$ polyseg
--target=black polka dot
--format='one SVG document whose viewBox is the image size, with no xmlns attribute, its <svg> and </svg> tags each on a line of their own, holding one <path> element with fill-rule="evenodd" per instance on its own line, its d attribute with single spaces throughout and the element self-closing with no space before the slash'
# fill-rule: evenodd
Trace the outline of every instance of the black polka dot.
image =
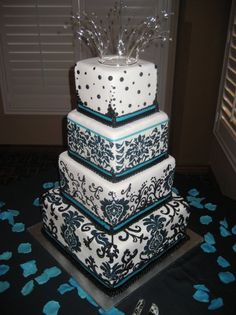
<svg viewBox="0 0 236 315">
<path fill-rule="evenodd" d="M 122 100 L 120 100 L 120 103 L 122 103 Z"/>
<path fill-rule="evenodd" d="M 139 67 L 142 67 L 141 63 L 140 65 L 139 63 Z"/>
<path fill-rule="evenodd" d="M 85 75 L 87 75 L 87 72 L 84 72 Z"/>
<path fill-rule="evenodd" d="M 128 106 L 129 108 L 132 107 L 132 104 L 129 104 Z"/>
<path fill-rule="evenodd" d="M 150 91 L 148 95 L 151 95 Z"/>
<path fill-rule="evenodd" d="M 95 85 L 95 83 L 92 84 Z"/>
<path fill-rule="evenodd" d="M 103 89 L 105 89 L 105 86 L 102 86 Z"/>
<path fill-rule="evenodd" d="M 114 89 L 116 89 L 116 87 L 114 86 L 111 87 Z"/>
<path fill-rule="evenodd" d="M 85 100 L 84 105 L 87 105 L 87 102 Z"/>
<path fill-rule="evenodd" d="M 102 97 L 98 94 L 97 97 L 99 99 Z"/>
<path fill-rule="evenodd" d="M 132 84 L 134 85 L 135 83 L 133 80 Z"/>
<path fill-rule="evenodd" d="M 90 97 L 91 100 L 94 98 Z"/>
<path fill-rule="evenodd" d="M 149 83 L 148 86 L 149 87 L 152 85 Z"/>
<path fill-rule="evenodd" d="M 86 88 L 87 89 L 89 89 L 89 85 L 87 83 Z"/>
<path fill-rule="evenodd" d="M 106 99 L 105 102 L 108 102 Z"/>
<path fill-rule="evenodd" d="M 148 73 L 148 76 L 150 76 L 150 73 Z"/>
<path fill-rule="evenodd" d="M 139 76 L 143 76 L 143 72 L 141 72 L 140 71 Z"/>
<path fill-rule="evenodd" d="M 125 71 L 124 69 L 124 73 L 127 73 L 126 69 Z"/>
<path fill-rule="evenodd" d="M 113 98 L 113 101 L 117 100 L 115 99 L 117 98 Z"/>
<path fill-rule="evenodd" d="M 100 75 L 98 75 L 98 79 L 101 80 L 102 78 L 102 76 Z"/>
<path fill-rule="evenodd" d="M 125 90 L 128 91 L 129 89 L 129 87 L 125 87 Z"/>
<path fill-rule="evenodd" d="M 139 90 L 138 89 L 137 94 L 140 94 L 142 92 Z"/>
<path fill-rule="evenodd" d="M 124 112 L 124 110 L 122 110 L 122 115 Z"/>
<path fill-rule="evenodd" d="M 78 85 L 78 89 L 81 89 L 81 87 L 82 86 Z"/>
<path fill-rule="evenodd" d="M 145 107 L 146 103 L 146 102 L 144 102 L 143 104 Z"/>
<path fill-rule="evenodd" d="M 123 82 L 124 80 L 123 76 L 122 78 L 121 76 L 120 81 Z"/>
<path fill-rule="evenodd" d="M 81 71 L 77 70 L 77 74 L 80 74 L 80 72 Z"/>
<path fill-rule="evenodd" d="M 97 67 L 93 67 L 93 70 L 97 69 L 95 68 Z"/>
<path fill-rule="evenodd" d="M 99 106 L 98 108 L 97 108 L 99 112 L 101 109 Z"/>
<path fill-rule="evenodd" d="M 113 79 L 112 75 L 111 77 L 110 75 L 108 78 L 109 81 L 112 81 Z"/>
</svg>

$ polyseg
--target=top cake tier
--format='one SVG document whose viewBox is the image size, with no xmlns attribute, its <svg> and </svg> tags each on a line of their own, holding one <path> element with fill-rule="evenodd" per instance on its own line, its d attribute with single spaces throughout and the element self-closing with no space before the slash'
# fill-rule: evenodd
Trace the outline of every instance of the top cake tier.
<svg viewBox="0 0 236 315">
<path fill-rule="evenodd" d="M 141 60 L 136 64 L 127 66 L 117 67 L 105 65 L 100 63 L 97 58 L 91 58 L 77 62 L 75 69 L 75 77 L 76 89 L 78 96 L 78 110 L 99 120 L 109 125 L 115 126 L 122 124 L 151 113 L 159 109 L 156 101 L 157 87 L 157 66 L 150 62 Z"/>
</svg>

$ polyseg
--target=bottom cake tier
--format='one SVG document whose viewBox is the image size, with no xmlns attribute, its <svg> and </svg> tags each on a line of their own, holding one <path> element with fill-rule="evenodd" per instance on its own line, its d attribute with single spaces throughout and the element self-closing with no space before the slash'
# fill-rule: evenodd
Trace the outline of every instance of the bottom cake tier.
<svg viewBox="0 0 236 315">
<path fill-rule="evenodd" d="M 69 254 L 78 264 L 92 276 L 92 278 L 109 290 L 114 290 L 119 288 L 138 275 L 148 266 L 158 258 L 185 238 L 185 232 L 189 215 L 189 209 L 187 204 L 184 199 L 174 194 L 172 200 L 168 202 L 124 229 L 114 234 L 109 234 L 98 227 L 77 209 L 65 201 L 61 195 L 59 189 L 52 189 L 45 194 L 43 200 L 43 228 L 47 235 Z"/>
</svg>

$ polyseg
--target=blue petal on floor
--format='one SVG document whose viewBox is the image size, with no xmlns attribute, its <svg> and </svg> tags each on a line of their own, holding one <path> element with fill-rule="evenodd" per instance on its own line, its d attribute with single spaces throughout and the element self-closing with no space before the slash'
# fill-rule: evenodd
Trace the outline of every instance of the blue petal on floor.
<svg viewBox="0 0 236 315">
<path fill-rule="evenodd" d="M 226 228 L 224 226 L 220 226 L 220 233 L 222 237 L 226 237 L 231 236 L 231 232 Z"/>
<path fill-rule="evenodd" d="M 26 254 L 31 252 L 32 250 L 32 245 L 29 243 L 22 243 L 18 246 L 17 250 L 19 254 Z"/>
<path fill-rule="evenodd" d="M 209 292 L 209 289 L 203 284 L 198 284 L 194 285 L 194 288 L 200 290 L 204 291 Z"/>
<path fill-rule="evenodd" d="M 23 276 L 26 277 L 30 276 L 31 275 L 36 273 L 38 269 L 37 270 L 36 261 L 34 260 L 30 260 L 32 261 L 29 261 L 20 265 L 20 266 L 23 270 Z"/>
<path fill-rule="evenodd" d="M 218 298 L 211 300 L 211 301 L 208 307 L 209 310 L 214 310 L 218 309 L 224 305 L 223 300 L 223 299 L 219 297 L 220 298 Z"/>
<path fill-rule="evenodd" d="M 1 201 L 0 202 L 0 208 L 4 206 L 5 206 L 5 202 Z"/>
<path fill-rule="evenodd" d="M 14 214 L 14 212 L 12 212 L 8 210 L 9 211 L 4 211 L 0 213 L 0 220 L 5 221 L 3 220 L 7 220 L 10 225 L 14 225 L 14 217 L 18 215 Z"/>
<path fill-rule="evenodd" d="M 234 225 L 231 231 L 232 231 L 232 234 L 236 235 L 236 225 Z"/>
<path fill-rule="evenodd" d="M 199 191 L 195 188 L 194 188 L 188 191 L 188 193 L 189 195 L 195 197 L 199 195 Z"/>
<path fill-rule="evenodd" d="M 233 251 L 236 252 L 236 242 L 232 247 Z"/>
<path fill-rule="evenodd" d="M 10 267 L 7 265 L 3 264 L 1 265 L 0 266 L 0 276 L 4 275 L 9 271 Z"/>
<path fill-rule="evenodd" d="M 212 217 L 208 215 L 204 215 L 206 216 L 201 216 L 200 219 L 200 223 L 206 225 L 210 224 L 212 221 Z"/>
<path fill-rule="evenodd" d="M 35 278 L 35 281 L 40 285 L 44 284 L 48 282 L 50 278 L 48 274 L 44 272 L 43 273 Z"/>
<path fill-rule="evenodd" d="M 228 223 L 225 217 L 224 219 L 220 221 L 220 225 L 224 226 L 227 230 L 228 227 Z"/>
<path fill-rule="evenodd" d="M 205 207 L 200 203 L 206 198 L 199 198 L 191 196 L 188 196 L 186 197 L 190 205 L 191 205 L 199 209 L 203 209 Z"/>
<path fill-rule="evenodd" d="M 124 315 L 126 314 L 114 307 L 112 307 L 112 308 L 106 311 L 101 308 L 99 310 L 99 314 L 104 315 Z"/>
<path fill-rule="evenodd" d="M 42 205 L 39 197 L 38 197 L 34 199 L 33 204 L 34 206 L 39 207 Z"/>
<path fill-rule="evenodd" d="M 0 293 L 2 293 L 8 289 L 10 288 L 10 283 L 7 281 L 0 281 Z"/>
<path fill-rule="evenodd" d="M 12 252 L 8 251 L 5 251 L 7 252 L 2 252 L 4 253 L 0 254 L 0 260 L 8 260 L 12 258 Z"/>
<path fill-rule="evenodd" d="M 23 232 L 25 229 L 25 224 L 21 223 L 15 223 L 12 228 L 12 232 L 18 232 L 16 233 L 20 232 Z"/>
<path fill-rule="evenodd" d="M 220 256 L 217 258 L 217 261 L 218 265 L 222 267 L 222 268 L 226 268 L 230 266 L 231 265 L 224 257 Z"/>
<path fill-rule="evenodd" d="M 60 304 L 56 301 L 52 300 L 48 302 L 44 305 L 43 309 L 43 313 L 46 315 L 57 315 L 60 308 Z"/>
<path fill-rule="evenodd" d="M 96 307 L 98 307 L 98 305 L 94 299 L 84 290 L 83 289 L 79 284 L 74 278 L 70 278 L 69 281 L 70 284 L 77 289 L 77 292 L 79 296 L 83 299 L 85 299 L 91 304 Z"/>
<path fill-rule="evenodd" d="M 215 245 L 215 241 L 214 237 L 212 233 L 209 232 L 205 234 L 204 237 L 205 242 L 211 245 Z"/>
<path fill-rule="evenodd" d="M 235 281 L 235 277 L 234 274 L 228 271 L 224 272 L 219 272 L 218 275 L 221 281 L 226 284 L 230 283 Z"/>
<path fill-rule="evenodd" d="M 31 281 L 27 282 L 21 290 L 21 294 L 25 296 L 28 295 L 33 291 L 34 287 L 34 282 L 33 280 L 29 280 Z"/>
<path fill-rule="evenodd" d="M 201 302 L 208 303 L 209 301 L 209 295 L 206 291 L 200 290 L 198 290 L 193 294 L 193 298 L 198 301 Z"/>
<path fill-rule="evenodd" d="M 211 203 L 208 203 L 203 206 L 210 211 L 215 211 L 217 207 L 216 205 Z"/>
<path fill-rule="evenodd" d="M 72 286 L 67 283 L 64 283 L 60 285 L 57 290 L 58 290 L 58 292 L 62 295 L 67 292 L 71 291 L 75 289 L 76 288 Z"/>
<path fill-rule="evenodd" d="M 45 269 L 44 272 L 47 273 L 50 278 L 56 277 L 61 274 L 61 271 L 58 267 L 54 266 L 53 267 Z"/>
<path fill-rule="evenodd" d="M 216 252 L 216 250 L 215 246 L 212 245 L 207 243 L 205 243 L 201 244 L 201 246 L 202 250 L 206 253 L 212 253 Z"/>
<path fill-rule="evenodd" d="M 54 183 L 52 182 L 47 182 L 43 184 L 43 188 L 45 189 L 49 189 L 54 188 Z"/>
</svg>

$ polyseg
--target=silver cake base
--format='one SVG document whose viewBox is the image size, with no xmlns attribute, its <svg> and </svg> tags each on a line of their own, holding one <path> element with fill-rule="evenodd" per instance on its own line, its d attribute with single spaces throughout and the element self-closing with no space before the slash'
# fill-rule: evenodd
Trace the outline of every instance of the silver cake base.
<svg viewBox="0 0 236 315">
<path fill-rule="evenodd" d="M 187 228 L 187 234 L 190 239 L 183 243 L 183 245 L 178 248 L 162 259 L 156 265 L 152 267 L 150 271 L 144 274 L 129 287 L 116 296 L 110 297 L 100 289 L 89 279 L 81 272 L 77 269 L 75 265 L 60 251 L 46 238 L 42 232 L 42 223 L 38 223 L 27 229 L 32 235 L 54 258 L 68 273 L 70 275 L 75 279 L 86 292 L 92 296 L 99 306 L 100 305 L 105 311 L 116 305 L 120 303 L 121 301 L 146 283 L 156 275 L 162 271 L 179 258 L 185 254 L 196 246 L 202 241 L 202 237 L 191 230 Z"/>
</svg>

